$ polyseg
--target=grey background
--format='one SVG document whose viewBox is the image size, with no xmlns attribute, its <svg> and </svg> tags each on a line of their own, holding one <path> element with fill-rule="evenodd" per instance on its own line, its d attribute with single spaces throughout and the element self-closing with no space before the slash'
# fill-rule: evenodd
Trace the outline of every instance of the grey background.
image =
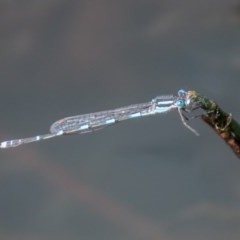
<svg viewBox="0 0 240 240">
<path fill-rule="evenodd" d="M 60 0 L 23 1 L 1 0 L 0 5 L 0 101 L 1 105 L 0 136 L 2 141 L 14 138 L 32 136 L 47 132 L 51 123 L 62 117 L 109 109 L 150 100 L 157 95 L 176 93 L 179 88 L 194 89 L 216 100 L 223 108 L 232 113 L 236 119 L 240 119 L 239 105 L 240 69 L 240 2 L 232 0 L 179 1 L 135 0 L 128 1 L 104 0 L 100 1 L 88 0 L 82 1 Z M 217 240 L 240 239 L 240 162 L 226 145 L 206 126 L 198 119 L 190 122 L 202 134 L 198 138 L 183 126 L 176 111 L 167 114 L 125 122 L 116 126 L 91 134 L 63 137 L 0 152 L 0 240 L 83 239 L 89 240 L 132 239 L 196 240 L 205 239 Z"/>
</svg>

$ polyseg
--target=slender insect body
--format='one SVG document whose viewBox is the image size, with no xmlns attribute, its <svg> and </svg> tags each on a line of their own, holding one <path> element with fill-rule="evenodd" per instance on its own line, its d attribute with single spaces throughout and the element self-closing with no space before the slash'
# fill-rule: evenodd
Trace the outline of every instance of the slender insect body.
<svg viewBox="0 0 240 240">
<path fill-rule="evenodd" d="M 74 116 L 61 119 L 53 123 L 50 128 L 50 133 L 27 138 L 17 139 L 12 140 L 3 142 L 0 144 L 0 148 L 5 148 L 16 147 L 20 145 L 43 140 L 63 135 L 78 134 L 86 133 L 95 131 L 128 119 L 138 118 L 144 116 L 148 116 L 156 114 L 161 113 L 167 112 L 173 109 L 178 109 L 181 119 L 183 123 L 189 130 L 198 135 L 198 133 L 186 123 L 186 120 L 182 114 L 182 110 L 187 111 L 192 111 L 191 106 L 191 100 L 192 99 L 188 98 L 187 92 L 183 90 L 179 90 L 178 96 L 169 95 L 165 96 L 158 96 L 149 102 L 145 103 L 136 104 L 112 110 L 103 111 L 94 113 L 86 114 Z"/>
</svg>

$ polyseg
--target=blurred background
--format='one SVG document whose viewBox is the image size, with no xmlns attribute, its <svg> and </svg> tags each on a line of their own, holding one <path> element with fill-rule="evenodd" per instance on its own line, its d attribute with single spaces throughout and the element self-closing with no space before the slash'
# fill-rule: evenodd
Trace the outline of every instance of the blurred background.
<svg viewBox="0 0 240 240">
<path fill-rule="evenodd" d="M 178 89 L 195 90 L 217 101 L 226 111 L 231 112 L 236 119 L 240 120 L 239 102 L 240 72 L 240 1 L 232 0 L 187 1 L 167 0 L 122 0 L 82 1 L 64 0 L 0 0 L 0 7 L 0 110 L 0 141 L 46 133 L 50 125 L 59 118 L 120 107 L 131 104 L 149 101 L 157 95 L 176 94 Z M 192 240 L 209 239 L 213 240 L 240 239 L 240 162 L 226 145 L 211 129 L 197 118 L 189 123 L 201 133 L 198 138 L 182 125 L 178 114 L 174 111 L 166 114 L 128 121 L 95 133 L 62 137 L 7 150 L 0 150 L 0 240 L 75 240 L 79 239 L 92 240 L 157 240 Z"/>
</svg>

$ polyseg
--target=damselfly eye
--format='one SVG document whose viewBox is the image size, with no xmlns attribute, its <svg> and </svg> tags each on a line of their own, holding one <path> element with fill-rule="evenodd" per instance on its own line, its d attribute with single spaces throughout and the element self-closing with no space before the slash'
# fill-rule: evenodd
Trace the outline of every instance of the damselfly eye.
<svg viewBox="0 0 240 240">
<path fill-rule="evenodd" d="M 181 88 L 178 92 L 178 96 L 185 96 L 186 95 L 186 91 L 182 89 Z"/>
<path fill-rule="evenodd" d="M 183 108 L 185 105 L 185 101 L 183 100 L 177 100 L 175 104 L 177 107 Z"/>
</svg>

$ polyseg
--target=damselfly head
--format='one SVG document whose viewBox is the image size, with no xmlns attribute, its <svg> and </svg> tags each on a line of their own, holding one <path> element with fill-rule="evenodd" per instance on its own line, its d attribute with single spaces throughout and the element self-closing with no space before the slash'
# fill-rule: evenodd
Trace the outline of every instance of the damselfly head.
<svg viewBox="0 0 240 240">
<path fill-rule="evenodd" d="M 180 89 L 178 92 L 178 96 L 181 97 L 186 97 L 187 93 L 184 89 Z"/>
<path fill-rule="evenodd" d="M 178 99 L 175 103 L 174 105 L 179 108 L 183 108 L 187 105 L 186 104 L 184 99 Z"/>
</svg>

